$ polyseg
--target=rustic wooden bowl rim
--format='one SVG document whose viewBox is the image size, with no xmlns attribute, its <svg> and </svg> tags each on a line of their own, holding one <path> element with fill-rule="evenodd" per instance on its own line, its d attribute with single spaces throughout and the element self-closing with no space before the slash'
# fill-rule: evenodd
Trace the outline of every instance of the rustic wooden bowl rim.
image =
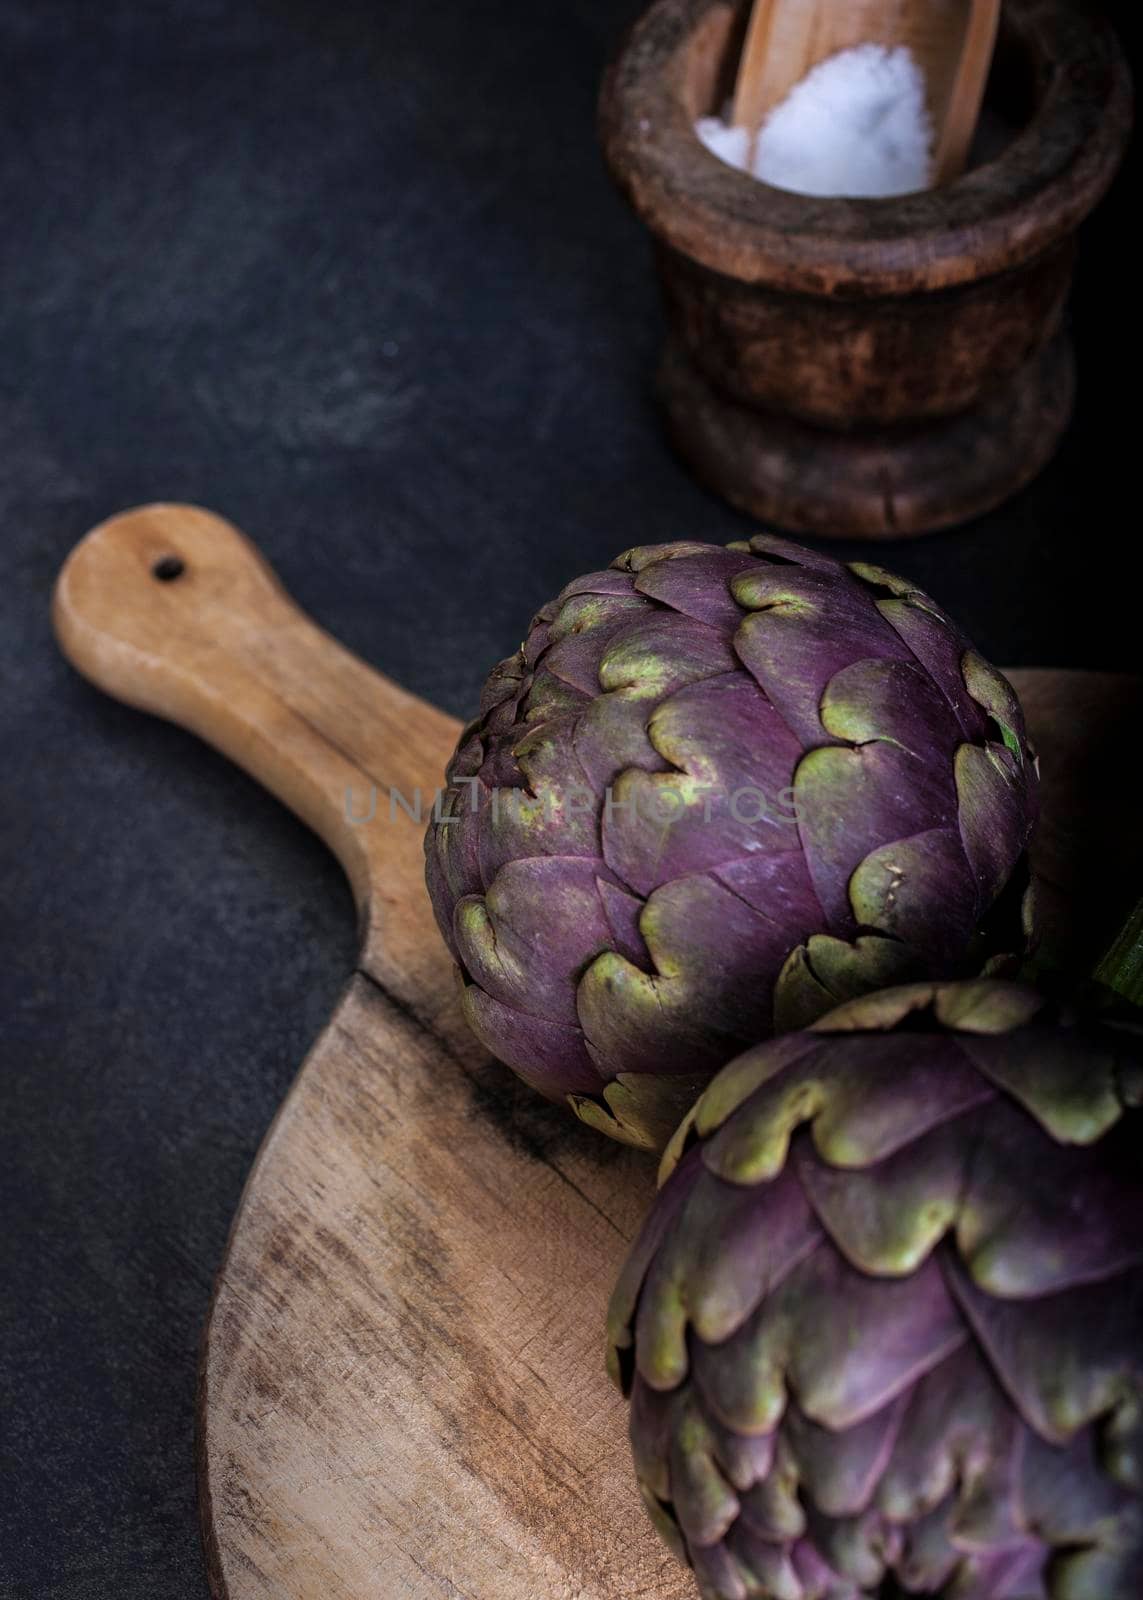
<svg viewBox="0 0 1143 1600">
<path fill-rule="evenodd" d="M 638 213 L 663 244 L 730 279 L 799 293 L 881 295 L 947 288 L 1019 266 L 1071 234 L 1108 188 L 1131 136 L 1132 100 L 1131 75 L 1113 29 L 1101 19 L 1081 14 L 1068 0 L 1006 0 L 1004 25 L 1038 66 L 1037 106 L 1030 120 L 997 157 L 938 190 L 891 199 L 855 200 L 808 197 L 773 188 L 723 164 L 697 140 L 683 91 L 689 52 L 698 30 L 717 11 L 733 11 L 731 0 L 655 0 L 628 36 L 605 79 L 600 106 L 601 135 L 610 168 Z"/>
</svg>

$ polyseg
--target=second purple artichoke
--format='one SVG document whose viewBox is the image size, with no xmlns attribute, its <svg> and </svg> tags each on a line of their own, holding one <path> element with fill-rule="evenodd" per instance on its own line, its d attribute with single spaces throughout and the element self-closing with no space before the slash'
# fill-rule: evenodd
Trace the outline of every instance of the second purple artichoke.
<svg viewBox="0 0 1143 1600">
<path fill-rule="evenodd" d="M 924 592 L 875 566 L 840 562 L 778 538 L 763 536 L 726 548 L 687 542 L 630 550 L 606 570 L 575 581 L 537 615 L 522 649 L 495 669 L 450 767 L 443 813 L 426 838 L 428 884 L 439 924 L 462 971 L 465 1015 L 482 1042 L 538 1090 L 617 1138 L 660 1147 L 702 1086 L 736 1051 L 771 1033 L 805 1025 L 838 1002 L 897 981 L 980 972 L 994 956 L 1020 950 L 1027 933 L 1025 850 L 1036 812 L 1036 774 L 1015 692 Z"/>
<path fill-rule="evenodd" d="M 920 1600 L 1138 1600 L 1143 1591 L 1143 1198 L 1143 1037 L 1134 1026 L 1062 1015 L 1026 986 L 983 981 L 956 985 L 912 985 L 852 1001 L 804 1031 L 765 1043 L 724 1068 L 681 1127 L 664 1160 L 665 1183 L 619 1280 L 609 1314 L 612 1373 L 631 1396 L 630 1431 L 642 1497 L 661 1535 L 694 1567 L 703 1600 Z"/>
</svg>

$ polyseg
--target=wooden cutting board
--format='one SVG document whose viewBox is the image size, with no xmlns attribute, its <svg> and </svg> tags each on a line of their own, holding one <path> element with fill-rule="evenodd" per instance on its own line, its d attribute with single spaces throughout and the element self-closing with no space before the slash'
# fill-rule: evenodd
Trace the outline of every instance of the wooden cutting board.
<svg viewBox="0 0 1143 1600">
<path fill-rule="evenodd" d="M 201 1516 L 213 1593 L 224 1600 L 681 1600 L 695 1590 L 644 1522 L 627 1453 L 624 1408 L 603 1374 L 603 1317 L 611 1283 L 653 1192 L 653 1162 L 600 1138 L 534 1096 L 478 1049 L 461 1023 L 450 962 L 433 924 L 422 881 L 422 831 L 389 792 L 431 803 L 460 725 L 355 659 L 295 608 L 255 549 L 227 522 L 192 506 L 148 506 L 103 523 L 74 550 L 58 581 L 53 614 L 60 645 L 77 668 L 109 694 L 190 728 L 266 785 L 324 838 L 349 874 L 362 924 L 360 965 L 267 1134 L 236 1216 L 203 1343 L 198 1434 Z M 1086 960 L 1094 918 L 1108 919 L 1138 883 L 1139 841 L 1129 786 L 1116 781 L 1116 730 L 1140 725 L 1137 684 L 1087 673 L 1014 672 L 1044 759 L 1046 811 L 1042 857 L 1052 931 L 1061 959 Z"/>
</svg>

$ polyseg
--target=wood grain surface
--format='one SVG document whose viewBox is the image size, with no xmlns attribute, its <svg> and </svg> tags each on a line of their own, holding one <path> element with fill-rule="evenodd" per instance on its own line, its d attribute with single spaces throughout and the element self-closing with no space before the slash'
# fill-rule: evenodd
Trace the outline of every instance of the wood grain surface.
<svg viewBox="0 0 1143 1600">
<path fill-rule="evenodd" d="M 629 1465 L 623 1408 L 603 1374 L 603 1315 L 612 1280 L 653 1190 L 653 1163 L 636 1152 L 610 1144 L 533 1095 L 477 1050 L 460 1023 L 452 977 L 421 886 L 421 828 L 387 802 L 389 785 L 432 793 L 459 726 L 359 663 L 295 609 L 255 551 L 230 525 L 196 508 L 158 506 L 129 513 L 98 528 L 71 555 L 58 584 L 53 615 L 61 645 L 76 666 L 109 693 L 191 728 L 243 766 L 309 822 L 339 855 L 353 885 L 363 924 L 361 966 L 291 1089 L 256 1160 L 233 1228 L 203 1346 L 198 1447 L 203 1528 L 213 1591 L 220 1600 L 682 1600 L 694 1587 L 644 1523 Z M 1046 816 L 1039 867 L 1048 881 L 1049 944 L 1061 966 L 1088 958 L 1093 926 L 1129 899 L 1141 864 L 1133 798 L 1115 778 L 1120 727 L 1138 723 L 1140 692 L 1134 680 L 1058 672 L 1014 673 L 1044 759 Z"/>
</svg>

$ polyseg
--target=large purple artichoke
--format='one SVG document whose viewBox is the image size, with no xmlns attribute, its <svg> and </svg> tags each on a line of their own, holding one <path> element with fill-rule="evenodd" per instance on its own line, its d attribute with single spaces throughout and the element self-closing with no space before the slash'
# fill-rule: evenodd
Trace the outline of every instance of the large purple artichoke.
<svg viewBox="0 0 1143 1600">
<path fill-rule="evenodd" d="M 728 547 L 683 543 L 630 550 L 606 570 L 575 581 L 537 615 L 524 646 L 488 678 L 480 718 L 465 731 L 449 771 L 443 821 L 429 827 L 427 877 L 438 921 L 463 973 L 465 1014 L 485 1045 L 549 1098 L 568 1098 L 584 1119 L 629 1142 L 660 1148 L 711 1073 L 751 1041 L 807 1022 L 841 1000 L 908 978 L 979 973 L 992 955 L 1020 948 L 1026 846 L 1035 812 L 1036 776 L 1015 694 L 933 601 L 910 584 L 868 564 L 839 562 L 776 537 Z"/>
<path fill-rule="evenodd" d="M 1137 1031 L 1061 1020 L 1037 992 L 1011 983 L 907 986 L 850 1002 L 813 1026 L 747 1052 L 715 1078 L 667 1151 L 664 1186 L 618 1284 L 609 1313 L 612 1371 L 631 1395 L 631 1437 L 643 1496 L 660 1531 L 695 1570 L 705 1600 L 855 1600 L 859 1596 L 939 1596 L 954 1600 L 1138 1600 L 1143 1594 L 1143 1055 Z"/>
</svg>

